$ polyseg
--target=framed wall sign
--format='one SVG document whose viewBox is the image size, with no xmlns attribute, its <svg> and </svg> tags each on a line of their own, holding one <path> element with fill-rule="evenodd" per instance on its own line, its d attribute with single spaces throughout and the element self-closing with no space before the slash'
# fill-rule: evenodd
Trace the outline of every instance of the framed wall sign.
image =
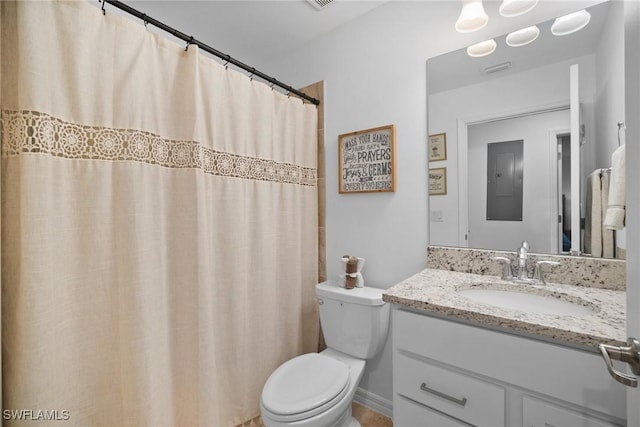
<svg viewBox="0 0 640 427">
<path fill-rule="evenodd" d="M 395 125 L 388 125 L 339 135 L 338 141 L 339 151 L 338 155 L 339 175 L 339 193 L 386 192 L 395 192 Z"/>
<path fill-rule="evenodd" d="M 447 195 L 447 183 L 446 168 L 435 168 L 433 169 L 429 169 L 429 195 Z"/>
<path fill-rule="evenodd" d="M 429 135 L 428 140 L 428 151 L 429 161 L 437 161 L 446 160 L 446 133 L 441 133 L 439 134 Z"/>
</svg>

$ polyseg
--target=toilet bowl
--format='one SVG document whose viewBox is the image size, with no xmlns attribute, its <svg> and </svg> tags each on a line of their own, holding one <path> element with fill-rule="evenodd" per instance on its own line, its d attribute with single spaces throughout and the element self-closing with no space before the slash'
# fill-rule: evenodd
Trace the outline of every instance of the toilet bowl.
<svg viewBox="0 0 640 427">
<path fill-rule="evenodd" d="M 312 353 L 301 355 L 286 362 L 273 372 L 264 387 L 261 400 L 261 416 L 266 427 L 325 427 L 329 426 L 342 427 L 356 427 L 360 425 L 351 415 L 351 404 L 358 384 L 364 371 L 365 361 L 327 348 L 323 353 Z"/>
<path fill-rule="evenodd" d="M 260 405 L 263 424 L 268 427 L 359 427 L 360 423 L 353 418 L 351 411 L 352 401 L 364 371 L 366 361 L 379 353 L 386 339 L 389 317 L 389 306 L 382 301 L 383 290 L 375 288 L 357 288 L 349 290 L 341 287 L 333 280 L 316 285 L 316 290 L 322 328 L 328 348 L 320 353 L 310 353 L 298 356 L 282 364 L 270 375 L 263 389 Z"/>
</svg>

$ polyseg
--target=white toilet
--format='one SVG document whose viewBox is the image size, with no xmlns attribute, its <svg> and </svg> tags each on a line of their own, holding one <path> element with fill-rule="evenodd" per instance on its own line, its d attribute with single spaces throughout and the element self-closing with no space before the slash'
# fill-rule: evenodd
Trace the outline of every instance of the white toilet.
<svg viewBox="0 0 640 427">
<path fill-rule="evenodd" d="M 263 389 L 261 399 L 261 416 L 266 427 L 348 427 L 359 427 L 360 423 L 351 416 L 351 403 L 364 370 L 366 360 L 378 354 L 385 342 L 389 323 L 389 305 L 382 301 L 383 290 L 369 287 L 349 289 L 342 288 L 335 281 L 326 281 L 316 286 L 322 329 L 328 348 L 322 352 L 305 354 L 294 358 L 282 364 L 270 375 Z"/>
</svg>

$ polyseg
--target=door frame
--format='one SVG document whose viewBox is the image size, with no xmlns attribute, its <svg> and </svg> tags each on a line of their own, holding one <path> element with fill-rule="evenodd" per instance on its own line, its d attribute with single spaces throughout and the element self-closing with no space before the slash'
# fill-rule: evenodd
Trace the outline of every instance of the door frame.
<svg viewBox="0 0 640 427">
<path fill-rule="evenodd" d="M 552 129 L 549 133 L 549 151 L 550 155 L 549 162 L 549 175 L 551 179 L 549 184 L 550 194 L 556 194 L 555 198 L 556 212 L 558 216 L 562 215 L 564 217 L 562 210 L 561 197 L 562 194 L 559 186 L 561 181 L 559 176 L 560 168 L 559 164 L 561 161 L 558 157 L 559 138 L 563 136 L 570 135 L 570 128 L 563 128 L 559 129 Z M 554 227 L 550 227 L 551 241 L 555 243 L 559 255 L 567 255 L 562 250 L 562 221 Z M 561 154 L 564 156 L 564 152 Z"/>
<path fill-rule="evenodd" d="M 626 200 L 627 204 L 626 231 L 627 260 L 626 267 L 627 320 L 627 336 L 640 338 L 640 238 L 640 191 L 637 183 L 640 182 L 640 148 L 638 142 L 640 138 L 640 54 L 637 49 L 637 44 L 640 40 L 640 2 L 632 1 L 624 1 L 625 34 L 625 115 L 626 129 L 624 135 L 624 141 L 630 141 L 629 145 L 625 147 L 626 163 L 631 166 L 626 168 Z M 640 425 L 640 388 L 626 387 L 627 393 L 627 425 Z"/>
</svg>

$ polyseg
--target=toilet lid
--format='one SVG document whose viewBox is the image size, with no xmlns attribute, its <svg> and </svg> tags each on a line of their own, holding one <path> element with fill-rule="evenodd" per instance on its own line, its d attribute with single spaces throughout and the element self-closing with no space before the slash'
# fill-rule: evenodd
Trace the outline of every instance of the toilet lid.
<svg viewBox="0 0 640 427">
<path fill-rule="evenodd" d="M 335 359 L 315 353 L 310 353 L 291 359 L 283 364 L 271 374 L 264 387 L 262 395 L 262 403 L 267 410 L 274 414 L 285 415 L 291 415 L 309 411 L 324 405 L 332 400 L 347 387 L 349 380 L 349 369 L 347 365 Z"/>
</svg>

